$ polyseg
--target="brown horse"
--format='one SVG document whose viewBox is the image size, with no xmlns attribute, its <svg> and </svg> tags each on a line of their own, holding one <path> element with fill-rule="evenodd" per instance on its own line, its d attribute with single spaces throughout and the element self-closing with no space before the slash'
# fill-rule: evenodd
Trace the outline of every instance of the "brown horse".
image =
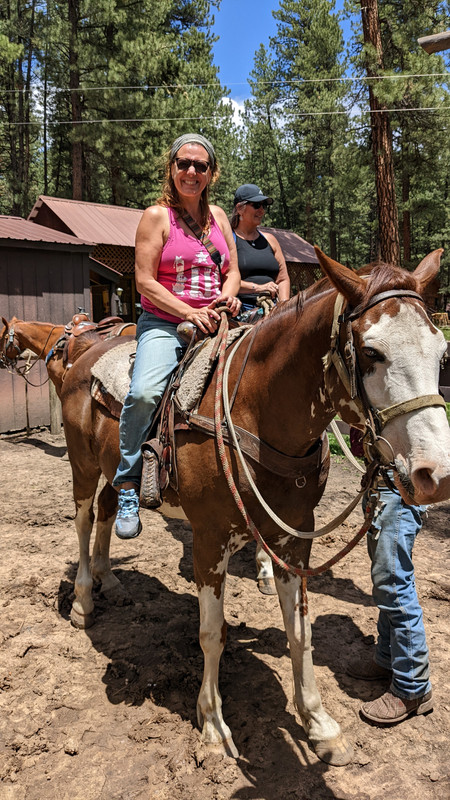
<svg viewBox="0 0 450 800">
<path fill-rule="evenodd" d="M 91 346 L 98 343 L 106 333 L 106 329 L 100 327 L 101 333 L 98 333 L 99 328 L 89 330 L 72 339 L 69 362 L 66 345 L 71 337 L 70 330 L 72 326 L 56 325 L 51 323 L 34 321 L 27 322 L 14 317 L 9 322 L 2 317 L 3 327 L 0 334 L 0 367 L 16 366 L 17 359 L 24 350 L 28 349 L 35 353 L 41 360 L 45 361 L 49 377 L 53 383 L 59 397 L 64 378 L 73 361 L 83 352 Z M 107 335 L 109 339 L 117 336 L 135 336 L 135 325 L 122 322 L 107 326 Z"/>
<path fill-rule="evenodd" d="M 374 449 L 394 467 L 401 495 L 409 502 L 430 503 L 450 497 L 450 436 L 445 412 L 437 395 L 439 363 L 446 346 L 441 332 L 429 320 L 421 298 L 439 270 L 440 250 L 428 255 L 413 273 L 385 265 L 378 266 L 365 278 L 316 251 L 327 279 L 282 305 L 256 327 L 251 348 L 239 347 L 232 362 L 229 377 L 230 392 L 239 383 L 232 410 L 233 422 L 258 437 L 281 456 L 295 458 L 311 452 L 337 409 L 344 421 L 364 428 L 367 408 L 378 421 Z M 192 524 L 194 568 L 200 604 L 200 642 L 204 655 L 204 674 L 196 708 L 204 742 L 234 756 L 237 752 L 230 729 L 224 721 L 218 683 L 219 663 L 227 635 L 223 607 L 225 579 L 229 557 L 252 538 L 228 488 L 214 438 L 199 430 L 177 432 L 178 494 L 168 487 L 161 511 L 170 516 L 186 516 Z M 119 459 L 118 422 L 90 396 L 91 367 L 103 352 L 117 343 L 112 341 L 93 346 L 78 358 L 64 380 L 61 393 L 65 431 L 72 470 L 80 559 L 71 618 L 74 624 L 84 628 L 93 621 L 92 578 L 100 579 L 108 595 L 120 594 L 120 584 L 109 568 L 109 543 L 116 510 L 116 494 L 111 485 Z M 275 579 L 290 648 L 294 682 L 294 701 L 309 740 L 320 758 L 331 764 L 348 764 L 352 752 L 337 724 L 323 709 L 314 678 L 309 617 L 302 603 L 300 578 L 275 567 Z M 314 509 L 323 493 L 328 465 L 324 460 L 301 481 L 277 474 L 256 461 L 249 462 L 251 473 L 268 505 L 289 525 L 306 532 L 313 529 Z M 257 501 L 232 447 L 226 447 L 234 477 L 246 507 L 268 544 L 290 565 L 308 566 L 311 541 L 287 535 L 275 525 Z M 89 568 L 89 544 L 94 518 L 93 501 L 100 474 L 108 481 L 99 496 L 95 544 Z M 204 417 L 214 417 L 214 378 L 198 409 Z M 338 291 L 348 308 L 339 327 L 335 310 Z M 337 356 L 339 343 L 346 357 L 345 368 Z M 357 397 L 364 394 L 363 406 Z"/>
</svg>

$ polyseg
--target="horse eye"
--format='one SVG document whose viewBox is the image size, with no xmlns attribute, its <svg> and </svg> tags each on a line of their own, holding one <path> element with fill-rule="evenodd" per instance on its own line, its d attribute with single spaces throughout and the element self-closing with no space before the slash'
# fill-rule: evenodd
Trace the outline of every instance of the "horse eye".
<svg viewBox="0 0 450 800">
<path fill-rule="evenodd" d="M 366 355 L 369 359 L 373 360 L 382 361 L 384 360 L 384 358 L 381 353 L 379 353 L 376 349 L 369 347 L 363 347 L 362 350 L 365 356 Z"/>
</svg>

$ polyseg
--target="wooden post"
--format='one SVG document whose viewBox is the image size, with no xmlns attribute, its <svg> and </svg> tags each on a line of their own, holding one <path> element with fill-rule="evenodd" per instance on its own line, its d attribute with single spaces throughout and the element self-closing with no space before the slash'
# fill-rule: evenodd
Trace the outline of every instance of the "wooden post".
<svg viewBox="0 0 450 800">
<path fill-rule="evenodd" d="M 61 404 L 56 392 L 54 384 L 49 380 L 49 394 L 50 416 L 50 430 L 51 434 L 56 435 L 61 432 L 62 420 L 62 413 Z"/>
</svg>

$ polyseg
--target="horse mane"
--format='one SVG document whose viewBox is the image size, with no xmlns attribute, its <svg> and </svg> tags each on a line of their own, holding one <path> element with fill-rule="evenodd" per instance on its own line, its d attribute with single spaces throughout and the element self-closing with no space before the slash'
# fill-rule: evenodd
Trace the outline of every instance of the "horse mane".
<svg viewBox="0 0 450 800">
<path fill-rule="evenodd" d="M 368 302 L 375 294 L 393 289 L 417 290 L 416 280 L 413 274 L 402 268 L 387 263 L 376 261 L 368 264 L 355 271 L 362 276 L 367 275 L 368 279 L 366 283 L 365 291 L 361 302 Z M 276 306 L 270 316 L 285 313 L 295 307 L 297 314 L 301 314 L 306 301 L 317 297 L 330 290 L 335 288 L 328 277 L 323 277 L 289 300 Z"/>
<path fill-rule="evenodd" d="M 408 290 L 417 290 L 416 280 L 412 274 L 406 270 L 393 265 L 382 262 L 374 262 L 363 267 L 356 272 L 360 275 L 369 275 L 362 301 L 363 303 L 367 302 L 375 295 L 383 291 L 388 291 L 393 289 Z"/>
</svg>

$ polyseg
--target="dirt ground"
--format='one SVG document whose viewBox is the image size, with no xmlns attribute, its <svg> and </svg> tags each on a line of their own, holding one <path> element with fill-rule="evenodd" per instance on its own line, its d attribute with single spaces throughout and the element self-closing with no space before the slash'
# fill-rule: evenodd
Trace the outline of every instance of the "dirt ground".
<svg viewBox="0 0 450 800">
<path fill-rule="evenodd" d="M 227 589 L 228 640 L 220 671 L 224 713 L 240 752 L 238 761 L 209 752 L 201 745 L 195 717 L 196 698 L 202 675 L 202 656 L 198 641 L 198 610 L 192 572 L 192 539 L 189 524 L 167 520 L 154 512 L 143 511 L 144 533 L 128 544 L 112 537 L 113 567 L 134 600 L 133 604 L 112 608 L 96 593 L 96 624 L 86 632 L 72 628 L 69 617 L 78 553 L 74 524 L 70 469 L 63 437 L 41 430 L 0 438 L 1 487 L 0 502 L 0 654 L 0 797 L 4 800 L 246 800 L 443 800 L 450 795 L 449 727 L 450 717 L 449 515 L 450 502 L 432 508 L 415 550 L 416 574 L 431 654 L 435 712 L 387 729 L 370 726 L 359 717 L 360 703 L 381 693 L 384 687 L 353 680 L 344 674 L 347 661 L 371 650 L 377 613 L 371 601 L 368 557 L 363 542 L 330 572 L 309 581 L 316 677 L 325 707 L 339 721 L 356 748 L 354 763 L 344 768 L 326 767 L 309 747 L 291 702 L 290 662 L 277 598 L 259 595 L 254 578 L 254 546 L 250 545 L 232 559 Z M 318 517 L 319 524 L 331 518 L 347 501 L 359 482 L 358 474 L 341 459 L 334 459 L 331 478 Z M 312 564 L 325 562 L 357 528 L 358 514 L 341 531 L 314 544 Z"/>
</svg>

